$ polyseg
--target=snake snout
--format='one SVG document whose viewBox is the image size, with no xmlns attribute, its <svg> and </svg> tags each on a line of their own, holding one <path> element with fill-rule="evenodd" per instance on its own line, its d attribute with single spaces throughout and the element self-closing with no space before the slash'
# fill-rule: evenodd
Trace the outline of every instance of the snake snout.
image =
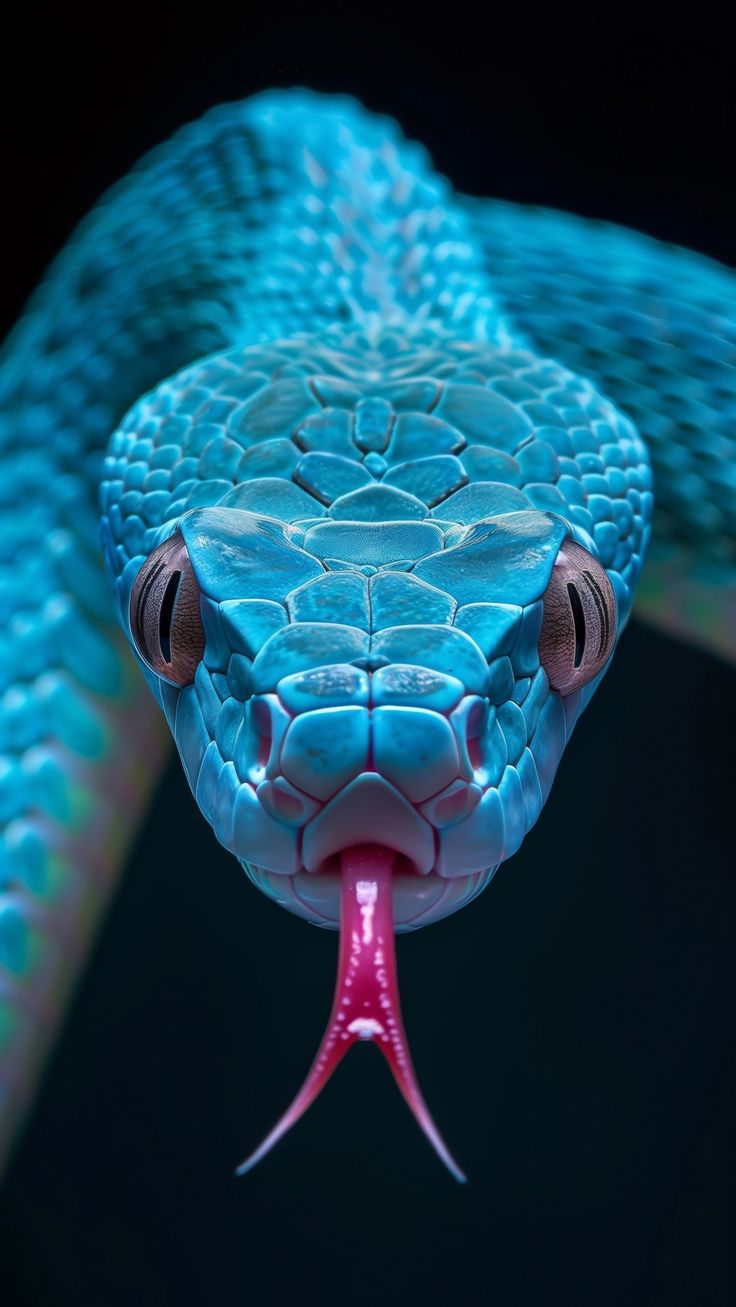
<svg viewBox="0 0 736 1307">
<path fill-rule="evenodd" d="M 257 885 L 284 906 L 320 924 L 339 924 L 339 879 L 335 870 L 343 850 L 356 843 L 380 842 L 397 856 L 394 892 L 397 929 L 406 930 L 444 916 L 475 896 L 493 868 L 464 870 L 453 866 L 448 874 L 438 874 L 437 860 L 444 828 L 462 821 L 480 801 L 481 789 L 474 779 L 476 744 L 488 718 L 488 704 L 478 696 L 467 693 L 461 680 L 450 674 L 406 663 L 381 666 L 373 671 L 349 662 L 314 667 L 281 677 L 269 693 L 254 696 L 247 709 L 251 729 L 249 770 L 240 773 L 246 786 L 254 788 L 262 818 L 239 826 L 236 853 Z M 276 844 L 260 857 L 255 846 L 264 819 L 288 830 L 298 870 L 276 858 Z"/>
<path fill-rule="evenodd" d="M 273 693 L 254 697 L 250 712 L 255 731 L 257 760 L 248 779 L 280 778 L 319 804 L 328 804 L 359 778 L 375 774 L 430 823 L 449 804 L 455 819 L 463 814 L 459 793 L 473 783 L 477 754 L 474 744 L 487 722 L 488 706 L 480 697 L 466 694 L 462 681 L 451 675 L 408 664 L 380 667 L 370 675 L 363 667 L 337 663 L 282 677 Z"/>
</svg>

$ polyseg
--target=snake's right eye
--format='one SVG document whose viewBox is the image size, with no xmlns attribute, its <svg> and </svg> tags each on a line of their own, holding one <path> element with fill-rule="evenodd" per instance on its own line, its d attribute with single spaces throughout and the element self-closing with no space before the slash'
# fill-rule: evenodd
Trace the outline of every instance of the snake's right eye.
<svg viewBox="0 0 736 1307">
<path fill-rule="evenodd" d="M 191 683 L 204 650 L 205 637 L 200 608 L 200 594 L 183 537 L 177 532 L 155 549 L 141 567 L 133 586 L 130 602 L 130 628 L 136 648 L 142 659 L 156 675 L 180 687 Z"/>
<path fill-rule="evenodd" d="M 581 688 L 595 677 L 605 664 L 613 649 L 617 628 L 617 610 L 614 592 L 606 571 L 596 558 L 575 541 L 569 539 L 564 542 L 554 566 L 552 576 L 544 596 L 544 612 L 538 648 L 540 660 L 552 688 L 563 696 Z"/>
</svg>

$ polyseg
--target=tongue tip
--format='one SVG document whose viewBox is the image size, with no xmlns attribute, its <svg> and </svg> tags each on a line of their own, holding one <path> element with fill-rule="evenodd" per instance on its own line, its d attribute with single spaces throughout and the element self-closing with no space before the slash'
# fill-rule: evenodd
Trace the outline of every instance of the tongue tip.
<svg viewBox="0 0 736 1307">
<path fill-rule="evenodd" d="M 456 1163 L 452 1162 L 452 1164 L 446 1163 L 448 1170 L 457 1183 L 461 1185 L 466 1185 L 468 1182 L 468 1175 L 462 1171 Z"/>
<path fill-rule="evenodd" d="M 436 1155 L 456 1182 L 461 1185 L 468 1184 L 468 1177 L 455 1160 L 449 1150 L 422 1100 L 420 1105 L 407 1099 L 409 1107 L 425 1137 Z M 289 1130 L 297 1118 L 297 1114 L 290 1111 L 277 1124 L 256 1149 L 243 1160 L 235 1169 L 234 1173 L 238 1178 L 249 1173 L 266 1157 Z M 298 1116 L 307 1108 L 303 1106 Z"/>
<path fill-rule="evenodd" d="M 419 1125 L 438 1158 L 457 1182 L 462 1185 L 468 1183 L 468 1177 L 455 1160 L 435 1125 L 425 1105 L 423 1115 L 419 1114 L 416 1110 L 412 1109 Z"/>
<path fill-rule="evenodd" d="M 255 1153 L 245 1160 L 235 1168 L 234 1173 L 235 1177 L 241 1177 L 249 1173 L 258 1163 L 261 1159 L 259 1155 Z"/>
<path fill-rule="evenodd" d="M 258 1164 L 262 1161 L 266 1154 L 258 1148 L 255 1153 L 250 1156 L 246 1160 L 236 1167 L 233 1174 L 238 1178 L 244 1177 L 256 1168 Z M 266 1152 L 270 1152 L 269 1148 Z"/>
<path fill-rule="evenodd" d="M 436 1154 L 457 1183 L 463 1185 L 468 1184 L 468 1177 L 464 1171 L 459 1166 L 444 1144 L 440 1148 L 434 1139 L 430 1138 L 430 1141 Z"/>
<path fill-rule="evenodd" d="M 421 1092 L 407 1049 L 400 1068 L 389 1054 L 386 1059 L 389 1063 L 397 1085 L 427 1141 L 438 1158 L 459 1184 L 467 1184 L 468 1178 L 455 1160 L 438 1129 Z"/>
<path fill-rule="evenodd" d="M 467 1175 L 455 1161 L 451 1154 L 444 1148 L 437 1148 L 434 1141 L 430 1141 L 437 1156 L 453 1179 L 460 1185 L 465 1185 L 469 1182 Z M 240 1178 L 252 1172 L 265 1157 L 271 1152 L 272 1148 L 277 1141 L 274 1140 L 268 1147 L 261 1146 L 235 1168 L 233 1175 Z"/>
<path fill-rule="evenodd" d="M 276 1126 L 264 1139 L 259 1146 L 242 1161 L 235 1169 L 234 1174 L 239 1177 L 246 1175 L 258 1165 L 267 1155 L 289 1127 L 280 1128 Z"/>
</svg>

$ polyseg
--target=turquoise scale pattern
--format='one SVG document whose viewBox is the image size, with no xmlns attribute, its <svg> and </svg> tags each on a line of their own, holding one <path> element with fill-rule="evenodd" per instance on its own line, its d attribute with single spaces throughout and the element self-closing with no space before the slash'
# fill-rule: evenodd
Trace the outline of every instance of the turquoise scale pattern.
<svg viewBox="0 0 736 1307">
<path fill-rule="evenodd" d="M 514 344 L 463 342 L 441 326 L 330 331 L 227 352 L 183 371 L 136 404 L 112 440 L 102 495 L 107 555 L 125 625 L 132 584 L 145 557 L 177 529 L 183 531 L 205 600 L 206 649 L 193 685 L 181 691 L 148 674 L 170 722 L 193 793 L 222 843 L 240 858 L 252 879 L 278 902 L 320 924 L 338 925 L 339 907 L 332 830 L 357 829 L 352 794 L 367 771 L 389 784 L 366 792 L 365 807 L 405 833 L 404 855 L 427 879 L 417 901 L 416 876 L 405 877 L 396 896 L 398 929 L 414 929 L 468 902 L 516 849 L 541 810 L 566 741 L 593 686 L 562 699 L 551 694 L 537 651 L 544 589 L 561 540 L 569 533 L 607 567 L 624 625 L 646 548 L 652 504 L 650 464 L 635 427 L 586 380 Z M 534 550 L 539 564 L 520 576 L 515 550 Z M 372 677 L 355 665 L 376 659 Z"/>
<path fill-rule="evenodd" d="M 2 640 L 0 657 L 0 1116 L 5 1144 L 22 1115 L 152 785 L 164 745 L 146 687 L 127 653 L 98 555 L 97 488 L 101 478 L 105 546 L 124 629 L 131 581 L 149 550 L 181 526 L 204 594 L 205 654 L 193 686 L 180 692 L 146 674 L 168 718 L 198 802 L 221 840 L 241 857 L 240 829 L 264 831 L 259 857 L 241 859 L 260 888 L 312 920 L 331 921 L 331 877 L 299 869 L 328 859 L 325 814 L 352 803 L 366 757 L 382 759 L 363 798 L 387 813 L 421 871 L 399 912 L 407 928 L 442 915 L 478 892 L 539 814 L 568 734 L 596 684 L 564 700 L 550 692 L 536 652 L 541 596 L 562 534 L 569 532 L 607 567 L 625 621 L 646 549 L 651 509 L 649 445 L 661 504 L 661 548 L 707 554 L 721 597 L 732 577 L 733 276 L 693 256 L 572 218 L 457 198 L 420 148 L 351 100 L 279 91 L 214 110 L 155 151 L 103 199 L 56 261 L 0 354 Z M 254 523 L 254 556 L 269 566 L 217 568 L 238 521 Z M 341 733 L 346 750 L 306 769 L 307 737 L 332 737 L 347 711 L 355 727 Z M 400 763 L 402 750 L 428 744 L 414 777 Z M 523 585 L 513 585 L 520 549 L 535 559 Z M 713 620 L 715 647 L 733 650 L 733 637 Z M 665 621 L 670 587 L 652 613 Z M 693 636 L 694 612 L 679 621 Z"/>
<path fill-rule="evenodd" d="M 434 519 L 464 525 L 501 513 L 530 509 L 561 514 L 593 540 L 601 562 L 621 577 L 627 588 L 626 609 L 638 579 L 652 503 L 648 455 L 634 426 L 583 377 L 521 348 L 472 346 L 432 329 L 397 336 L 388 330 L 374 337 L 337 331 L 233 351 L 183 371 L 136 405 L 112 440 L 102 490 L 103 515 L 109 532 L 108 555 L 113 574 L 121 574 L 168 536 L 183 513 L 204 506 L 236 507 L 298 523 L 320 517 L 369 522 Z"/>
<path fill-rule="evenodd" d="M 589 378 L 627 412 L 645 439 L 652 462 L 656 503 L 653 545 L 637 600 L 637 612 L 664 628 L 733 659 L 736 636 L 736 273 L 704 256 L 601 221 L 503 202 L 463 198 L 462 206 L 495 287 L 512 308 L 514 321 L 539 347 Z"/>
</svg>

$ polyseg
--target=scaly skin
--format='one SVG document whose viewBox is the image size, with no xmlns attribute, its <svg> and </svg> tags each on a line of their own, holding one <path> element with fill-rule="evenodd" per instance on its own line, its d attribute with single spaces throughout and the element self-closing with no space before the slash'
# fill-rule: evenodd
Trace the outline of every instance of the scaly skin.
<svg viewBox="0 0 736 1307">
<path fill-rule="evenodd" d="M 650 533 L 653 466 L 659 517 L 658 568 L 648 599 L 652 616 L 726 653 L 733 652 L 734 327 L 732 274 L 691 254 L 582 220 L 456 197 L 391 121 L 370 116 L 352 101 L 277 92 L 215 110 L 151 155 L 99 205 L 58 260 L 5 347 L 0 366 L 5 624 L 1 713 L 0 1056 L 6 1139 L 22 1112 L 149 790 L 164 746 L 147 692 L 121 645 L 115 615 L 130 638 L 149 571 L 174 548 L 194 600 L 174 602 L 171 640 L 194 658 L 188 678 L 143 670 L 166 715 L 202 813 L 261 890 L 309 920 L 333 927 L 349 918 L 357 866 L 375 866 L 376 901 L 402 931 L 436 920 L 471 900 L 518 847 L 546 801 L 567 738 L 598 683 L 630 612 Z M 550 662 L 550 597 L 565 558 L 592 560 L 603 665 L 561 691 Z M 103 539 L 116 610 L 96 556 L 95 498 L 104 447 L 112 431 L 101 487 Z M 666 589 L 676 569 L 706 619 L 697 631 Z M 404 1092 L 442 1153 L 403 1050 Z M 392 894 L 386 908 L 384 855 L 390 853 Z M 369 1035 L 389 1054 L 389 1034 L 371 1027 Z M 610 583 L 610 614 L 599 610 Z"/>
</svg>

